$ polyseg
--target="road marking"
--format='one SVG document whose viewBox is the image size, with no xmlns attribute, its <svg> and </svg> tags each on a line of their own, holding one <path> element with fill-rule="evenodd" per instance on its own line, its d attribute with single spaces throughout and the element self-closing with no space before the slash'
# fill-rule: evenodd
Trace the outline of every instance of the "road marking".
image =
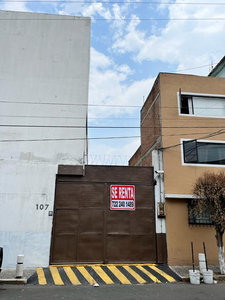
<svg viewBox="0 0 225 300">
<path fill-rule="evenodd" d="M 139 269 L 154 281 L 155 282 L 160 283 L 162 282 L 158 279 L 156 277 L 146 270 L 141 266 L 139 266 L 137 265 L 138 270 Z"/>
<path fill-rule="evenodd" d="M 120 272 L 116 266 L 108 266 L 108 269 L 119 279 L 122 284 L 131 284 L 131 282 Z"/>
<path fill-rule="evenodd" d="M 100 266 L 93 266 L 92 268 L 102 279 L 106 284 L 114 284 L 114 283 L 111 279 L 104 271 Z"/>
<path fill-rule="evenodd" d="M 172 271 L 165 264 L 162 268 L 154 264 L 111 264 L 107 265 L 99 264 L 95 265 L 77 265 L 51 266 L 48 268 L 37 268 L 36 273 L 32 275 L 28 281 L 30 283 L 42 285 L 50 284 L 61 285 L 77 285 L 88 284 L 93 285 L 97 283 L 100 285 L 107 284 L 142 284 L 154 282 L 158 283 L 162 282 L 166 282 L 170 283 L 182 280 Z"/>
<path fill-rule="evenodd" d="M 63 267 L 65 272 L 66 272 L 67 275 L 73 285 L 80 285 L 81 283 L 78 279 L 77 277 L 72 270 L 71 267 Z"/>
<path fill-rule="evenodd" d="M 123 268 L 127 270 L 138 282 L 143 284 L 147 282 L 138 274 L 132 269 L 128 266 L 123 266 Z"/>
<path fill-rule="evenodd" d="M 149 267 L 155 271 L 168 280 L 168 282 L 175 282 L 176 280 L 174 278 L 163 271 L 156 267 L 151 265 L 148 265 Z"/>
<path fill-rule="evenodd" d="M 64 284 L 59 274 L 57 267 L 54 267 L 50 266 L 50 270 L 52 275 L 53 280 L 56 286 L 57 285 L 64 285 Z"/>
<path fill-rule="evenodd" d="M 37 271 L 39 285 L 46 285 L 47 283 L 43 269 L 44 268 L 37 268 L 37 269 L 36 273 Z"/>
<path fill-rule="evenodd" d="M 97 283 L 94 279 L 85 268 L 86 267 L 77 267 L 77 268 L 79 271 L 90 284 L 92 285 Z"/>
</svg>

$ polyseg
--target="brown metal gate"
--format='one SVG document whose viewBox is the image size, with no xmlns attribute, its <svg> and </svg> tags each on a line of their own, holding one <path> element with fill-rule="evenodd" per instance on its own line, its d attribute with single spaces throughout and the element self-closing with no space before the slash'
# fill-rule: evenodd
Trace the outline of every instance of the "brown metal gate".
<svg viewBox="0 0 225 300">
<path fill-rule="evenodd" d="M 85 176 L 80 166 L 59 166 L 59 170 L 56 181 L 56 190 L 50 264 L 82 263 L 98 263 L 121 262 L 156 262 L 155 214 L 154 213 L 154 198 L 153 169 L 149 167 L 88 166 L 85 166 Z M 110 185 L 135 185 L 135 198 L 136 206 L 134 211 L 116 211 L 110 210 Z"/>
</svg>

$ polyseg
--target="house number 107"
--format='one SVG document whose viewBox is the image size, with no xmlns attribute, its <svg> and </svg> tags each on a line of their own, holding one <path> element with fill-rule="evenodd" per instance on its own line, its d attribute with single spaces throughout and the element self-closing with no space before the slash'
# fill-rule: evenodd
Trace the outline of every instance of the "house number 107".
<svg viewBox="0 0 225 300">
<path fill-rule="evenodd" d="M 49 206 L 49 204 L 36 204 L 36 210 L 47 210 Z"/>
</svg>

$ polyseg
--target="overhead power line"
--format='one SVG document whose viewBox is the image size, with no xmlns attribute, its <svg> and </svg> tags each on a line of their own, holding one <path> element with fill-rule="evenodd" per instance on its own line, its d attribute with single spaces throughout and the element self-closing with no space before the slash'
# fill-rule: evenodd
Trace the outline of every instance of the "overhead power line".
<svg viewBox="0 0 225 300">
<path fill-rule="evenodd" d="M 186 71 L 197 69 L 205 67 L 208 67 L 213 65 L 217 65 L 217 63 L 213 63 L 209 64 L 196 67 L 185 69 L 183 69 L 175 71 L 171 71 L 171 73 L 174 73 Z"/>
<path fill-rule="evenodd" d="M 96 2 L 90 1 L 81 1 L 77 0 L 71 1 L 44 0 L 14 0 L 10 1 L 6 0 L 3 2 L 10 3 L 53 3 L 62 4 L 60 3 L 66 4 L 70 3 L 89 4 L 122 4 L 126 3 L 131 4 L 129 3 L 136 4 L 141 4 L 164 5 L 211 5 L 209 6 L 225 5 L 225 3 L 221 2 L 174 2 L 170 2 L 166 1 L 162 2 L 156 1 L 94 1 Z"/>
<path fill-rule="evenodd" d="M 52 138 L 32 139 L 4 139 L 0 140 L 0 142 L 33 142 L 58 141 L 72 141 L 91 140 L 100 140 L 125 139 L 142 138 L 146 138 L 154 136 L 159 136 L 157 135 L 152 135 L 144 136 L 136 135 L 134 136 L 120 136 L 102 137 L 98 137 L 88 138 L 84 137 L 78 138 Z M 198 139 L 204 139 L 221 134 L 225 133 L 225 131 L 222 131 L 222 129 L 219 131 L 214 132 L 216 133 L 210 133 L 205 136 L 201 137 L 198 137 Z M 206 134 L 207 133 L 189 133 L 187 134 L 178 134 L 175 136 L 188 136 L 193 135 Z M 178 144 L 163 148 L 160 149 L 167 149 L 175 147 L 182 144 Z M 161 135 L 164 136 L 171 136 L 169 135 Z"/>
<path fill-rule="evenodd" d="M 208 135 L 198 138 L 199 140 L 201 139 L 205 139 L 215 136 L 220 135 L 225 133 L 225 131 L 221 129 L 222 130 L 217 131 L 213 133 L 209 133 Z M 182 145 L 182 143 L 177 143 L 179 144 L 175 144 L 167 147 L 159 148 L 159 150 L 164 150 L 176 147 Z"/>
<path fill-rule="evenodd" d="M 83 117 L 70 117 L 64 116 L 66 117 L 60 116 L 40 116 L 22 115 L 0 115 L 0 118 L 16 118 L 41 119 L 54 119 L 59 120 L 57 119 L 79 120 L 87 120 L 85 119 L 92 120 L 117 120 L 121 121 L 128 120 L 130 121 L 135 120 L 140 120 L 140 117 L 104 117 L 106 118 L 98 117 L 87 117 L 89 118 Z M 189 121 L 200 122 L 205 122 L 205 120 L 193 118 Z M 170 118 L 164 118 L 164 120 L 169 121 L 176 121 L 174 120 Z M 184 122 L 184 120 L 179 119 L 175 122 Z M 216 118 L 210 121 L 213 122 L 217 122 Z"/>
<path fill-rule="evenodd" d="M 86 120 L 87 118 L 85 117 L 68 117 L 44 116 L 36 116 L 18 115 L 0 115 L 0 118 L 26 118 L 49 119 L 64 119 L 81 120 Z M 141 118 L 133 117 L 109 117 L 101 118 L 88 117 L 88 121 L 89 120 L 108 120 L 112 119 L 127 120 L 139 119 Z"/>
<path fill-rule="evenodd" d="M 225 18 L 219 17 L 221 18 L 90 18 L 91 20 L 96 21 L 225 21 Z M 0 18 L 0 21 L 47 21 L 45 22 L 54 21 L 84 21 L 84 17 L 78 17 L 76 18 L 37 18 L 33 19 L 29 18 Z"/>
<path fill-rule="evenodd" d="M 0 127 L 4 127 L 23 128 L 50 128 L 69 129 L 87 129 L 85 128 L 92 129 L 152 129 L 150 128 L 155 129 L 159 128 L 166 129 L 215 129 L 220 128 L 225 129 L 225 126 L 186 126 L 182 127 L 178 126 L 88 126 L 88 127 L 80 125 L 31 125 L 9 124 L 0 124 Z"/>
<path fill-rule="evenodd" d="M 126 139 L 141 138 L 146 138 L 154 136 L 159 136 L 157 135 L 152 135 L 144 136 L 136 135 L 134 136 L 120 136 L 102 137 L 96 137 L 88 138 L 84 137 L 78 138 L 51 138 L 33 139 L 4 139 L 0 140 L 0 142 L 32 142 L 59 141 L 72 141 L 91 140 L 99 140 Z M 201 132 L 200 133 L 196 133 L 180 134 L 175 135 L 177 136 L 187 136 L 193 135 L 206 134 L 206 132 Z M 169 135 L 161 135 L 164 136 L 172 136 L 168 134 Z M 204 137 L 200 137 L 197 139 L 201 139 Z M 171 148 L 172 147 L 168 147 L 164 149 Z"/>
<path fill-rule="evenodd" d="M 83 103 L 65 103 L 47 102 L 37 102 L 19 101 L 14 101 L 0 100 L 0 103 L 9 104 L 17 104 L 36 105 L 44 105 L 63 106 L 76 106 L 95 107 L 109 107 L 128 108 L 137 108 L 144 107 L 141 105 L 127 105 L 109 104 L 105 104 Z M 224 109 L 224 107 L 198 107 L 198 109 L 205 109 L 203 110 L 210 109 Z M 179 106 L 161 106 L 161 108 L 171 109 L 172 108 L 177 109 L 182 108 Z M 217 96 L 213 97 L 214 98 Z"/>
<path fill-rule="evenodd" d="M 143 107 L 140 105 L 123 105 L 107 104 L 103 104 L 83 103 L 65 103 L 47 102 L 37 102 L 19 101 L 12 101 L 2 100 L 0 103 L 11 104 L 16 104 L 41 105 L 45 105 L 66 106 L 83 106 L 88 107 L 86 106 L 100 107 L 133 107 L 131 108 Z"/>
</svg>

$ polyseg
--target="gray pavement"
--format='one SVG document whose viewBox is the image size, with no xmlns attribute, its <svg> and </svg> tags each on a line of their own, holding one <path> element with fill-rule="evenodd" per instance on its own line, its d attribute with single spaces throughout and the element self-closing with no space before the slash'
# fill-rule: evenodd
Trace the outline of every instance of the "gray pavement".
<svg viewBox="0 0 225 300">
<path fill-rule="evenodd" d="M 152 300 L 159 300 L 163 299 L 168 300 L 188 300 L 192 299 L 201 300 L 224 300 L 225 298 L 224 294 L 225 288 L 225 284 L 223 283 L 208 285 L 204 284 L 198 285 L 192 285 L 185 283 L 172 283 L 168 284 L 162 283 L 161 284 L 155 283 L 151 284 L 137 285 L 108 285 L 96 287 L 90 286 L 47 286 L 38 286 L 32 285 L 18 286 L 4 285 L 0 286 L 0 300 L 14 300 L 18 299 L 27 300 L 60 300 L 64 299 L 68 300 L 72 299 L 79 300 Z"/>
</svg>

